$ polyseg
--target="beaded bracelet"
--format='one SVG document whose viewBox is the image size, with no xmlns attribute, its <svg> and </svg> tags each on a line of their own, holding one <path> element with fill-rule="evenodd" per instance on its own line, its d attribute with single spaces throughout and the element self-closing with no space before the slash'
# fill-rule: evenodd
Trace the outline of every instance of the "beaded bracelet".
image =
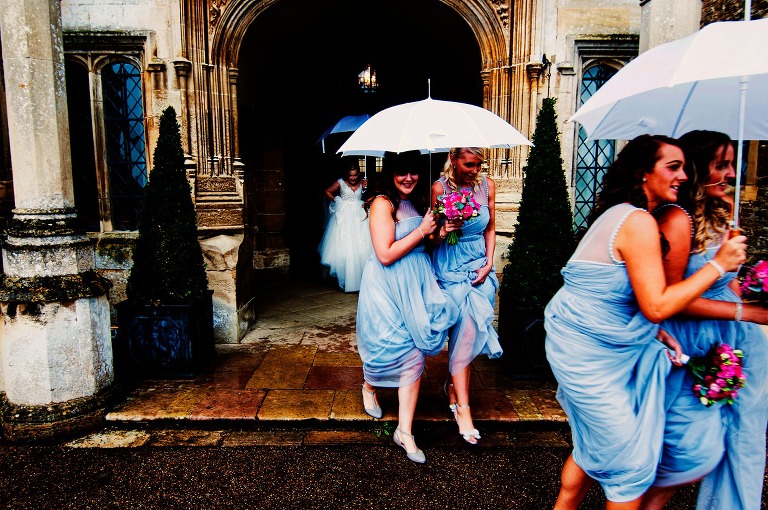
<svg viewBox="0 0 768 510">
<path fill-rule="evenodd" d="M 711 265 L 718 271 L 720 278 L 724 277 L 726 273 L 724 269 L 718 262 L 713 259 L 712 259 L 707 262 L 707 263 Z"/>
<path fill-rule="evenodd" d="M 417 228 L 420 233 L 422 237 L 423 240 L 425 238 L 425 234 L 424 236 L 423 232 L 420 227 L 417 227 Z"/>
<path fill-rule="evenodd" d="M 735 321 L 740 322 L 742 321 L 743 313 L 743 305 L 741 302 L 737 302 L 736 304 Z"/>
</svg>

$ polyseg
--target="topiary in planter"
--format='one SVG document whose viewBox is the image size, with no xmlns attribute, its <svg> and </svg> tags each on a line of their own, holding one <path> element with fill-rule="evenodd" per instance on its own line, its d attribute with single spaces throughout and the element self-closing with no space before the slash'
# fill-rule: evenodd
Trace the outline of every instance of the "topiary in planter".
<svg viewBox="0 0 768 510">
<path fill-rule="evenodd" d="M 126 292 L 128 299 L 136 303 L 151 304 L 183 304 L 205 298 L 208 284 L 203 257 L 197 234 L 196 214 L 190 193 L 190 187 L 185 174 L 184 159 L 179 126 L 174 108 L 169 106 L 160 117 L 159 136 L 154 153 L 154 166 L 145 189 L 145 203 L 139 219 L 139 235 L 134 252 L 134 264 L 128 280 Z"/>
<path fill-rule="evenodd" d="M 116 374 L 120 372 L 154 376 L 183 377 L 194 376 L 213 356 L 215 351 L 213 333 L 211 293 L 208 289 L 205 267 L 197 233 L 196 215 L 185 173 L 179 126 L 174 108 L 168 107 L 160 118 L 159 137 L 154 154 L 154 166 L 145 189 L 145 203 L 139 219 L 139 234 L 133 256 L 133 267 L 127 283 L 127 300 L 117 305 L 119 328 L 116 349 Z"/>
<path fill-rule="evenodd" d="M 508 263 L 503 270 L 499 296 L 500 302 L 499 331 L 506 358 L 520 376 L 544 375 L 549 370 L 544 354 L 543 309 L 564 282 L 560 272 L 575 248 L 575 239 L 572 227 L 572 215 L 565 178 L 555 111 L 555 99 L 547 98 L 538 114 L 532 147 L 524 172 L 524 183 L 514 237 L 506 255 Z"/>
</svg>

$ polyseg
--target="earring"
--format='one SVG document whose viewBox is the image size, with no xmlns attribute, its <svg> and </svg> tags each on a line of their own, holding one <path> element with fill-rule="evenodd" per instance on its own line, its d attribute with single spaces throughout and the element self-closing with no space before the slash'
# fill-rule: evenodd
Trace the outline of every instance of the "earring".
<svg viewBox="0 0 768 510">
<path fill-rule="evenodd" d="M 647 180 L 648 179 L 644 178 L 642 180 L 643 183 L 647 182 Z"/>
<path fill-rule="evenodd" d="M 452 166 L 453 170 L 457 169 L 456 168 L 456 166 L 454 163 Z"/>
</svg>

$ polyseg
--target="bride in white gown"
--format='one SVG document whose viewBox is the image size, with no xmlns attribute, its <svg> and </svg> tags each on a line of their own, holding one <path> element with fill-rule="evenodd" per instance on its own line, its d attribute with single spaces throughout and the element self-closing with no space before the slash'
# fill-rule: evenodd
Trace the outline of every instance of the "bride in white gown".
<svg viewBox="0 0 768 510">
<path fill-rule="evenodd" d="M 349 163 L 345 176 L 335 182 L 324 191 L 331 203 L 329 209 L 329 219 L 325 232 L 318 248 L 322 264 L 329 267 L 331 277 L 337 278 L 339 287 L 346 292 L 359 292 L 363 269 L 372 249 L 368 219 L 363 207 L 362 193 L 364 186 L 357 163 Z"/>
</svg>

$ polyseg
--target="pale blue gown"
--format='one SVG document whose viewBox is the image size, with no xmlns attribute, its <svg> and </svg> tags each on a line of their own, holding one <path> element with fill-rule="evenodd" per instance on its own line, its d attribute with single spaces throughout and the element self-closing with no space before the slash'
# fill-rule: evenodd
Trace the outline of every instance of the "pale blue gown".
<svg viewBox="0 0 768 510">
<path fill-rule="evenodd" d="M 563 270 L 564 285 L 545 308 L 546 347 L 547 357 L 558 383 L 557 398 L 567 415 L 572 432 L 574 461 L 591 477 L 600 483 L 608 500 L 616 502 L 631 501 L 641 496 L 654 481 L 661 451 L 664 423 L 664 396 L 665 378 L 671 366 L 663 345 L 655 338 L 659 327 L 647 320 L 638 307 L 624 262 L 614 259 L 613 240 L 626 218 L 640 209 L 628 204 L 619 204 L 604 212 L 589 229 Z"/>
<path fill-rule="evenodd" d="M 729 320 L 679 319 L 666 320 L 662 326 L 676 338 L 685 353 L 691 356 L 703 356 L 714 344 L 725 343 L 744 351 L 743 366 L 747 381 L 733 405 L 717 404 L 711 407 L 704 406 L 692 392 L 693 380 L 685 369 L 673 369 L 667 380 L 667 417 L 663 454 L 655 484 L 659 486 L 671 486 L 689 483 L 705 475 L 700 487 L 697 509 L 742 510 L 760 508 L 766 457 L 765 445 L 768 416 L 768 400 L 766 396 L 768 357 L 768 339 L 760 327 L 753 323 Z M 741 299 L 728 286 L 737 275 L 728 272 L 725 277 L 719 279 L 702 297 L 720 301 L 737 302 Z M 697 271 L 713 258 L 721 245 L 717 242 L 707 247 L 705 251 L 691 255 L 686 270 L 686 278 Z"/>
<path fill-rule="evenodd" d="M 451 245 L 443 241 L 433 251 L 432 259 L 438 281 L 441 287 L 447 290 L 460 311 L 459 320 L 451 330 L 449 340 L 449 371 L 453 374 L 468 366 L 479 355 L 484 354 L 491 358 L 498 358 L 503 352 L 495 329 L 492 324 L 495 317 L 494 304 L 499 284 L 494 267 L 482 284 L 472 286 L 472 282 L 477 276 L 477 270 L 486 265 L 487 261 L 484 232 L 490 220 L 487 184 L 484 178 L 478 192 L 466 187 L 473 193 L 475 200 L 481 204 L 479 216 L 465 222 L 457 244 Z M 442 184 L 445 193 L 448 189 L 445 177 L 441 177 L 438 181 Z"/>
<path fill-rule="evenodd" d="M 363 189 L 360 185 L 354 191 L 343 179 L 339 179 L 339 194 L 329 206 L 330 215 L 325 231 L 318 248 L 322 264 L 329 267 L 330 276 L 337 278 L 339 287 L 346 292 L 355 292 L 359 290 L 363 270 L 371 252 L 372 248 L 367 214 L 363 208 L 362 193 Z"/>
<path fill-rule="evenodd" d="M 422 373 L 426 355 L 435 355 L 444 348 L 448 330 L 457 320 L 458 310 L 446 293 L 439 288 L 428 256 L 421 243 L 400 259 L 388 266 L 383 266 L 372 252 L 364 269 L 358 301 L 356 328 L 357 347 L 362 360 L 365 380 L 373 386 L 386 387 L 404 387 L 416 381 Z M 395 241 L 404 238 L 421 224 L 422 217 L 409 201 L 400 201 L 395 228 Z"/>
</svg>

